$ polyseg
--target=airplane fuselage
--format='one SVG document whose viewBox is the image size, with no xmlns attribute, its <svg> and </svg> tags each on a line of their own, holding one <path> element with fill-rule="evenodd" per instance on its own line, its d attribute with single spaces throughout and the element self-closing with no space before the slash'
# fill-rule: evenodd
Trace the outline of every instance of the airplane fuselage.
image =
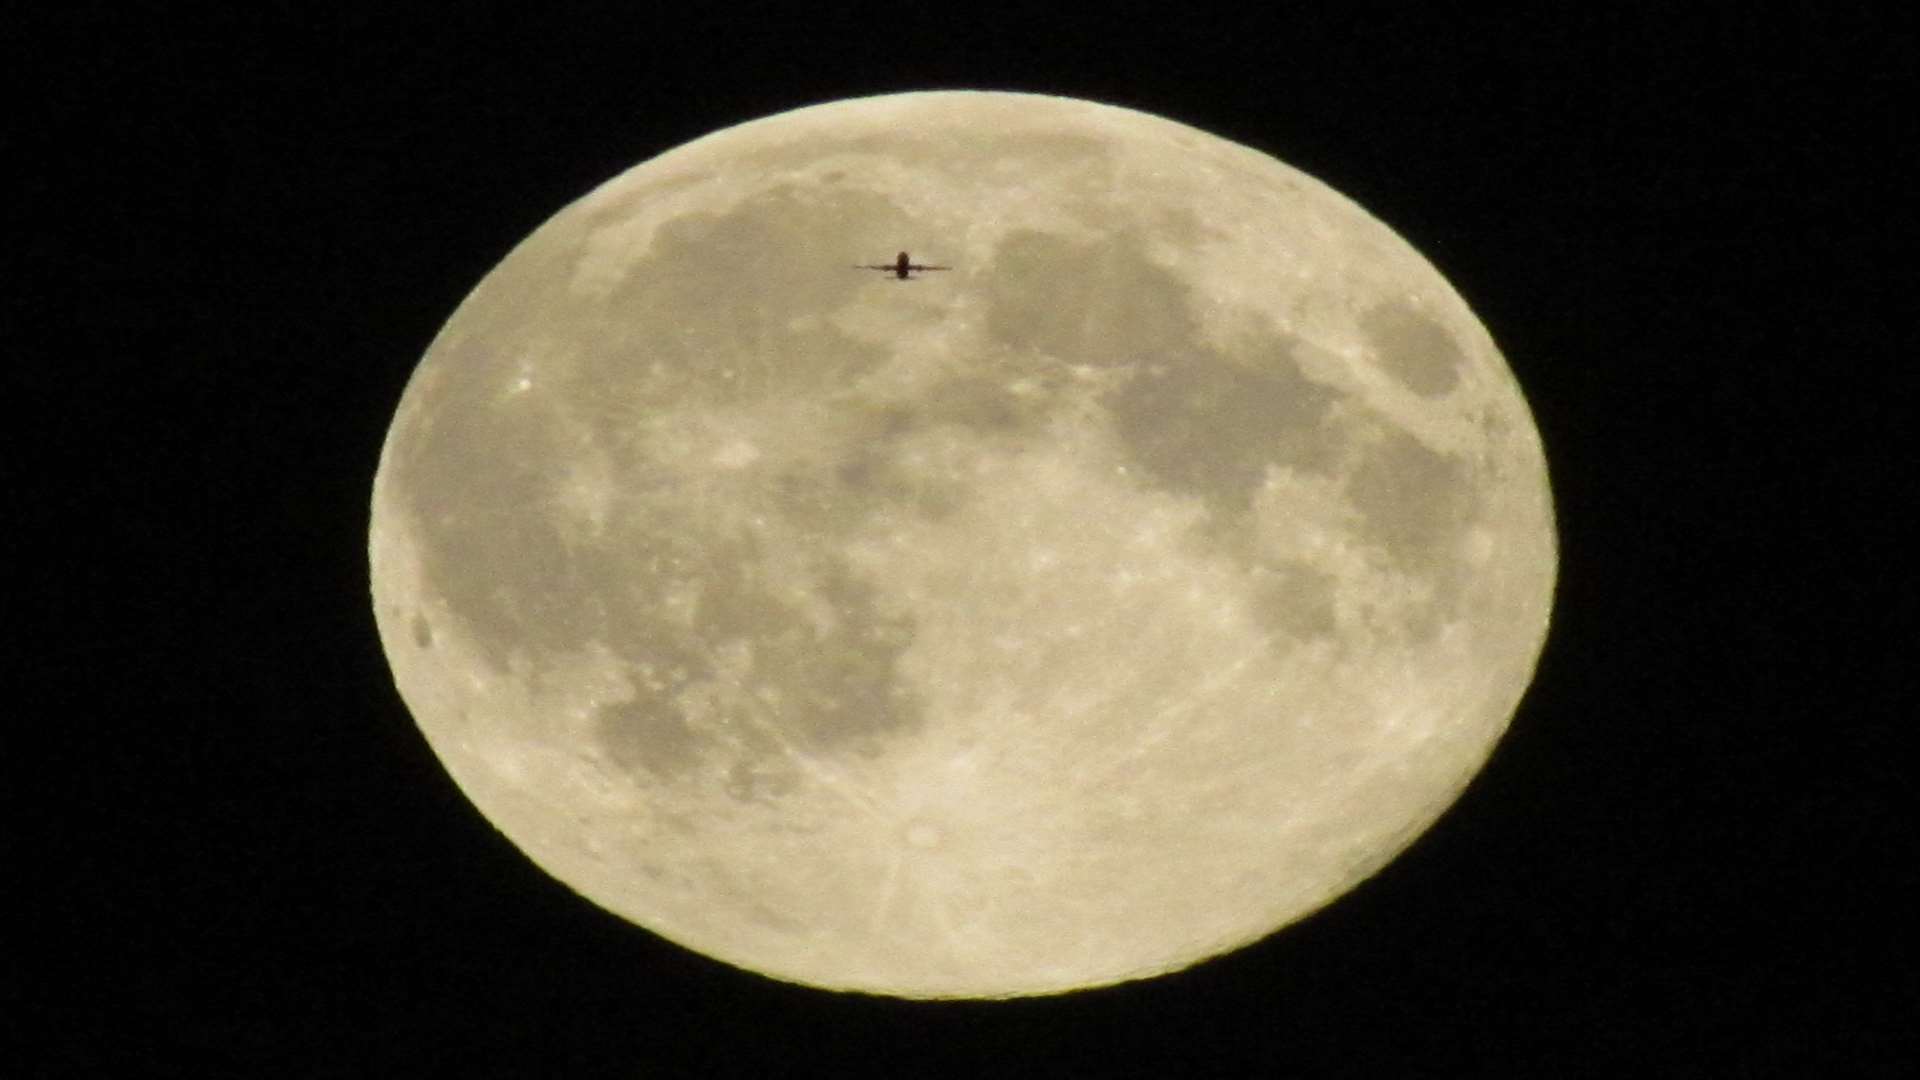
<svg viewBox="0 0 1920 1080">
<path fill-rule="evenodd" d="M 946 266 L 926 265 L 913 263 L 908 252 L 900 251 L 893 262 L 886 264 L 864 264 L 855 268 L 884 271 L 890 273 L 897 280 L 909 280 L 915 271 L 938 271 L 952 269 Z"/>
</svg>

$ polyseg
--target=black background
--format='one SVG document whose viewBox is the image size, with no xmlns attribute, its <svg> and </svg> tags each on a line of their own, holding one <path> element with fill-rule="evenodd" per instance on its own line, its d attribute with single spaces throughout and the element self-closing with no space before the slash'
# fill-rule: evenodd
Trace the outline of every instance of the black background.
<svg viewBox="0 0 1920 1080">
<path fill-rule="evenodd" d="M 25 1075 L 1566 1075 L 1892 1075 L 1911 1064 L 1916 995 L 1905 923 L 1880 917 L 1912 899 L 1912 835 L 1897 802 L 1895 653 L 1911 654 L 1910 582 L 1890 524 L 1911 493 L 1903 367 L 1911 361 L 1910 187 L 1893 179 L 1912 122 L 1892 106 L 1916 42 L 1906 19 L 1870 13 L 1535 15 L 1515 23 L 1424 15 L 1001 13 L 928 0 L 780 19 L 715 6 L 660 22 L 647 5 L 437 9 L 407 16 L 264 4 L 233 16 L 71 10 L 9 31 L 9 388 L 22 712 L 9 727 L 20 956 L 10 1007 Z M 1272 153 L 1360 202 L 1430 257 L 1484 319 L 1525 389 L 1548 449 L 1563 549 L 1554 625 L 1532 690 L 1486 771 L 1432 831 L 1372 881 L 1313 918 L 1239 953 L 1148 983 L 1010 1003 L 912 1003 L 788 987 L 682 951 L 593 907 L 535 869 L 463 801 L 394 693 L 370 616 L 364 555 L 369 489 L 386 425 L 412 367 L 459 300 L 512 245 L 562 205 L 637 162 L 717 128 L 813 102 L 895 90 L 961 87 L 1060 92 L 1161 114 Z"/>
</svg>

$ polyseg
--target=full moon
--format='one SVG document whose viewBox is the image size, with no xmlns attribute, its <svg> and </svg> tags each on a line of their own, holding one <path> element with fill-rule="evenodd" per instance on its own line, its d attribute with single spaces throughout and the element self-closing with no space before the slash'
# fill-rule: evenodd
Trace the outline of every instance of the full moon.
<svg viewBox="0 0 1920 1080">
<path fill-rule="evenodd" d="M 929 91 L 832 102 L 730 127 L 638 165 L 555 214 L 480 281 L 431 345 L 398 404 L 373 485 L 370 548 L 374 612 L 399 691 L 440 761 L 482 814 L 542 869 L 590 901 L 682 946 L 747 970 L 810 986 L 916 998 L 1043 995 L 1168 973 L 1264 937 L 1330 902 L 1383 866 L 1442 814 L 1490 754 L 1529 682 L 1547 630 L 1558 554 L 1542 446 L 1520 389 L 1488 334 L 1449 284 L 1392 230 L 1325 185 L 1259 152 L 1166 119 L 1082 100 L 1010 93 Z M 900 277 L 867 269 L 902 252 L 947 269 Z"/>
</svg>

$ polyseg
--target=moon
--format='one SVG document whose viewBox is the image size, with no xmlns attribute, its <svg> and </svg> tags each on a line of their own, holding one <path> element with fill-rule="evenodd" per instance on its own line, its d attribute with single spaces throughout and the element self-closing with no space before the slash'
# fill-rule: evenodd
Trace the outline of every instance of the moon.
<svg viewBox="0 0 1920 1080">
<path fill-rule="evenodd" d="M 1078 99 L 996 92 L 921 92 L 830 102 L 726 128 L 642 163 L 558 212 L 481 280 L 430 346 L 398 404 L 373 485 L 370 545 L 373 609 L 398 689 L 430 746 L 477 809 L 537 865 L 588 900 L 688 949 L 783 981 L 916 999 L 1053 994 L 1169 973 L 1260 939 L 1329 903 L 1386 864 L 1443 813 L 1490 755 L 1528 685 L 1548 627 L 1558 553 L 1543 449 L 1518 385 L 1485 329 L 1441 275 L 1392 230 L 1325 185 L 1259 152 L 1164 118 Z M 904 281 L 854 268 L 902 251 L 953 269 Z"/>
</svg>

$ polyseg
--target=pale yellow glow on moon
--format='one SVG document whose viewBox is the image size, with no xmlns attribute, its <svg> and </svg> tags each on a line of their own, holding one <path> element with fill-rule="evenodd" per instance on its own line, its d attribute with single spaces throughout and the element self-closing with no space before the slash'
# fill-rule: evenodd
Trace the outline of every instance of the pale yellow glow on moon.
<svg viewBox="0 0 1920 1080">
<path fill-rule="evenodd" d="M 1479 322 L 1440 276 L 1392 231 L 1320 183 L 1259 153 L 1161 118 L 1066 98 L 974 92 L 897 95 L 824 104 L 727 129 L 640 165 L 560 212 L 513 251 L 467 298 L 421 362 L 394 419 L 374 487 L 371 553 L 375 612 L 400 691 L 436 753 L 483 814 L 544 869 L 593 902 L 701 953 L 788 981 L 912 997 L 1042 994 L 1168 972 L 1262 937 L 1339 896 L 1392 858 L 1447 807 L 1489 754 L 1528 683 L 1546 631 L 1557 560 L 1549 491 L 1537 433 L 1514 379 Z M 903 250 L 955 269 L 906 282 L 850 268 Z"/>
</svg>

